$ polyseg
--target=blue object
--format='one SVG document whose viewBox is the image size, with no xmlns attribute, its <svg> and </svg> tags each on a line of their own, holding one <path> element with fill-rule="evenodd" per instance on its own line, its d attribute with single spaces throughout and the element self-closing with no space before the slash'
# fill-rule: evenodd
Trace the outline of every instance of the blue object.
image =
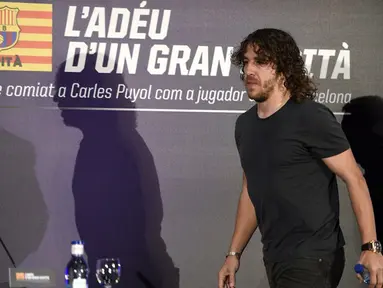
<svg viewBox="0 0 383 288">
<path fill-rule="evenodd" d="M 370 274 L 368 270 L 361 264 L 356 264 L 354 267 L 355 272 L 360 275 L 363 279 L 363 281 L 365 284 L 369 284 L 370 282 Z"/>
</svg>

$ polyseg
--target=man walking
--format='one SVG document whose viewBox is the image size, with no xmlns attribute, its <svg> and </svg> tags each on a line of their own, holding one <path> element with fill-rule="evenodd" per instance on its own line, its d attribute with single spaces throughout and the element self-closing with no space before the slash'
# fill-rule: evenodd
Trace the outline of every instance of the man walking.
<svg viewBox="0 0 383 288">
<path fill-rule="evenodd" d="M 252 235 L 258 227 L 262 236 L 264 262 L 270 286 L 274 288 L 316 288 L 337 287 L 343 273 L 345 259 L 343 247 L 345 242 L 339 223 L 339 199 L 336 174 L 346 183 L 360 230 L 362 242 L 360 261 L 371 273 L 371 287 L 382 287 L 383 279 L 383 262 L 381 254 L 381 246 L 376 237 L 374 214 L 367 186 L 362 174 L 354 159 L 347 140 L 337 120 L 329 109 L 313 100 L 316 88 L 307 74 L 302 57 L 295 41 L 288 33 L 277 29 L 260 29 L 247 36 L 232 56 L 233 65 L 241 67 L 241 77 L 246 87 L 248 97 L 256 102 L 254 106 L 238 117 L 235 129 L 235 138 L 243 171 L 243 186 L 238 205 L 235 227 L 231 243 L 225 262 L 219 273 L 219 288 L 235 287 L 235 274 L 239 267 L 240 257 Z"/>
</svg>

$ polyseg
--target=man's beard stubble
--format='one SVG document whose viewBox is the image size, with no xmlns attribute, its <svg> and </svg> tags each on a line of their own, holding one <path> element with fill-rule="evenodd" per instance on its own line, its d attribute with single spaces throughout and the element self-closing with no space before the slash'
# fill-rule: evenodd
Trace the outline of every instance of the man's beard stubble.
<svg viewBox="0 0 383 288">
<path fill-rule="evenodd" d="M 276 81 L 275 77 L 274 79 L 270 79 L 265 82 L 263 86 L 262 84 L 262 90 L 256 94 L 255 95 L 251 95 L 248 93 L 249 98 L 253 100 L 258 103 L 262 103 L 269 99 L 270 95 L 274 89 Z"/>
</svg>

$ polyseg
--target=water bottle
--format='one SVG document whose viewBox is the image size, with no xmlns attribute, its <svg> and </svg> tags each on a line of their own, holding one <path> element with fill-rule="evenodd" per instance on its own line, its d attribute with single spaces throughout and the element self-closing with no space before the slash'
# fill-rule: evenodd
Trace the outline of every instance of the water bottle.
<svg viewBox="0 0 383 288">
<path fill-rule="evenodd" d="M 370 274 L 368 270 L 361 264 L 356 264 L 354 267 L 355 272 L 360 275 L 363 279 L 363 281 L 365 284 L 369 284 L 370 282 Z"/>
<path fill-rule="evenodd" d="M 66 267 L 65 274 L 65 283 L 67 288 L 88 288 L 88 283 L 89 269 L 85 259 L 84 258 L 84 243 L 81 241 L 72 241 L 71 246 L 71 254 L 72 256 Z"/>
</svg>

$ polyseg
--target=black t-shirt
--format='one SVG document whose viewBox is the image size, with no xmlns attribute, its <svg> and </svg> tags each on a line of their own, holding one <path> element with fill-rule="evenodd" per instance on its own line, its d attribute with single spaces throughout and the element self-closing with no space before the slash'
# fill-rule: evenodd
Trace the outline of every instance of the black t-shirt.
<svg viewBox="0 0 383 288">
<path fill-rule="evenodd" d="M 277 261 L 292 257 L 316 256 L 334 251 L 345 244 L 344 238 L 339 225 L 339 200 L 338 189 L 335 175 L 324 163 L 321 159 L 336 155 L 348 149 L 349 145 L 340 125 L 331 111 L 324 105 L 308 100 L 301 103 L 297 103 L 290 99 L 285 105 L 267 119 L 258 118 L 256 105 L 238 117 L 235 130 L 235 138 L 240 157 L 241 164 L 247 179 L 249 196 L 255 208 L 258 224 L 262 237 L 264 258 L 270 261 Z"/>
</svg>

